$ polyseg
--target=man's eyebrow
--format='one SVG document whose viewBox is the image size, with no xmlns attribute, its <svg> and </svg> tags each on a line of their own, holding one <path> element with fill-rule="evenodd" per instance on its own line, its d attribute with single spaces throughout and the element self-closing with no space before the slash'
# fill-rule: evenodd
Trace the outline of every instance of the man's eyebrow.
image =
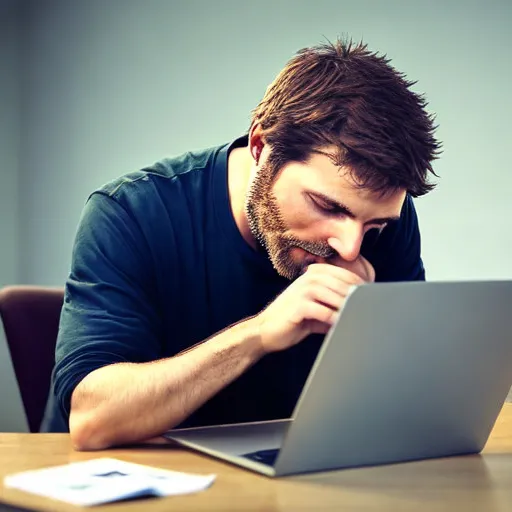
<svg viewBox="0 0 512 512">
<path fill-rule="evenodd" d="M 357 216 L 346 205 L 319 192 L 311 192 L 312 195 L 317 197 L 326 203 L 334 208 L 340 213 L 342 213 L 353 219 Z M 392 217 L 374 218 L 367 222 L 367 224 L 384 224 L 400 220 L 400 216 L 390 216 Z"/>
</svg>

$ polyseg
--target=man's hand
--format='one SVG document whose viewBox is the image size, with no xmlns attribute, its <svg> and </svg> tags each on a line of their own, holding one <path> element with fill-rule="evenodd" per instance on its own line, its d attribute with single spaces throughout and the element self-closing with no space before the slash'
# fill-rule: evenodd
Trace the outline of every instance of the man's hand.
<svg viewBox="0 0 512 512">
<path fill-rule="evenodd" d="M 298 278 L 265 309 L 255 317 L 258 322 L 262 346 L 265 352 L 272 352 L 286 349 L 296 344 L 310 334 L 315 333 L 325 334 L 335 322 L 352 286 L 375 280 L 375 273 L 370 263 L 360 255 L 354 262 L 344 263 L 344 268 L 335 263 L 331 264 L 311 264 L 304 273 Z"/>
</svg>

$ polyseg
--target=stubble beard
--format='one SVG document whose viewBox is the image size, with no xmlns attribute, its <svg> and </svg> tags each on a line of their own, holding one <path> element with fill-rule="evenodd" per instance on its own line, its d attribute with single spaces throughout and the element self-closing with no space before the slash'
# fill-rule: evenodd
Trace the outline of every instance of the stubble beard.
<svg viewBox="0 0 512 512">
<path fill-rule="evenodd" d="M 314 255 L 328 259 L 335 255 L 335 251 L 325 242 L 302 240 L 287 232 L 287 228 L 282 216 L 277 200 L 272 189 L 276 173 L 270 163 L 262 165 L 251 186 L 246 197 L 245 210 L 251 232 L 257 241 L 265 250 L 274 268 L 278 274 L 290 280 L 294 280 L 302 274 L 307 267 L 314 259 Z M 291 253 L 292 249 L 298 247 L 312 254 L 311 257 L 306 257 L 301 263 L 294 260 Z"/>
</svg>

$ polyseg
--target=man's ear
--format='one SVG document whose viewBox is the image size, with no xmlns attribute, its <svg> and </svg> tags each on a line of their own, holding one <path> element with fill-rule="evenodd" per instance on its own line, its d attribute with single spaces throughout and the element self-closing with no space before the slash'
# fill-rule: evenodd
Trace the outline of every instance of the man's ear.
<svg viewBox="0 0 512 512">
<path fill-rule="evenodd" d="M 249 147 L 250 152 L 257 166 L 259 164 L 260 158 L 265 144 L 264 142 L 262 130 L 260 125 L 257 122 L 252 125 L 250 130 L 248 139 Z"/>
</svg>

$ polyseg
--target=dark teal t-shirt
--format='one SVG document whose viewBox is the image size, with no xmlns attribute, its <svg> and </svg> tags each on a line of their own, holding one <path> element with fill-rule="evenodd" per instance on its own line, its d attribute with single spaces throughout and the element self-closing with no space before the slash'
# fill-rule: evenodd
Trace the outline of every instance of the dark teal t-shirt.
<svg viewBox="0 0 512 512">
<path fill-rule="evenodd" d="M 259 312 L 290 283 L 276 273 L 266 255 L 251 248 L 238 231 L 230 207 L 227 184 L 227 156 L 231 148 L 248 144 L 246 135 L 229 144 L 164 160 L 152 166 L 119 178 L 93 193 L 86 203 L 79 225 L 73 250 L 71 271 L 67 281 L 56 352 L 56 362 L 48 407 L 42 430 L 67 432 L 71 394 L 81 379 L 95 369 L 117 362 L 145 362 L 172 356 L 236 322 Z M 181 426 L 190 426 L 283 418 L 290 417 L 324 336 L 313 335 L 289 350 L 267 355 L 188 418 Z M 388 226 L 378 238 L 374 231 L 367 234 L 361 251 L 375 267 L 377 281 L 421 280 L 425 278 L 420 252 L 420 238 L 415 210 L 411 198 L 407 197 L 399 221 Z"/>
</svg>

